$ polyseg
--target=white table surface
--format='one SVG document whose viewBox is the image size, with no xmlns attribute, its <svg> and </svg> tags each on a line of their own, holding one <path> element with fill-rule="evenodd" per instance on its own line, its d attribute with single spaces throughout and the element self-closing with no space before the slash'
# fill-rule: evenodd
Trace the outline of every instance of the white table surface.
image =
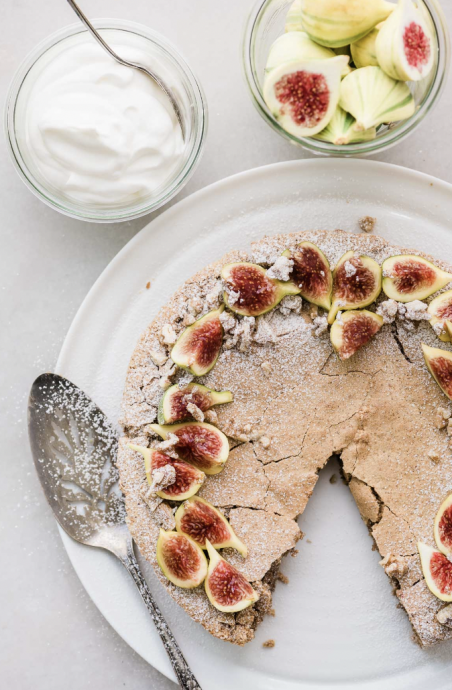
<svg viewBox="0 0 452 690">
<path fill-rule="evenodd" d="M 31 383 L 40 372 L 53 368 L 67 330 L 86 293 L 111 259 L 151 218 L 115 225 L 94 225 L 71 220 L 46 207 L 27 190 L 12 168 L 3 137 L 0 142 L 0 198 L 1 220 L 0 283 L 0 436 L 2 443 L 0 489 L 0 660 L 1 686 L 13 690 L 47 690 L 76 689 L 116 690 L 120 688 L 167 690 L 176 687 L 136 655 L 107 624 L 84 591 L 69 562 L 32 467 L 26 428 L 26 403 Z M 117 17 L 144 23 L 168 36 L 186 57 L 204 86 L 211 114 L 206 150 L 199 168 L 179 199 L 219 179 L 257 166 L 307 156 L 272 133 L 253 109 L 241 72 L 240 43 L 245 15 L 254 0 L 79 0 L 90 17 Z M 64 0 L 2 0 L 0 7 L 0 88 L 2 104 L 13 73 L 23 58 L 46 35 L 75 20 Z M 452 87 L 450 81 L 441 102 L 427 122 L 408 140 L 376 159 L 420 170 L 452 182 L 452 138 L 451 133 Z M 444 10 L 452 26 L 452 5 L 444 0 Z"/>
</svg>

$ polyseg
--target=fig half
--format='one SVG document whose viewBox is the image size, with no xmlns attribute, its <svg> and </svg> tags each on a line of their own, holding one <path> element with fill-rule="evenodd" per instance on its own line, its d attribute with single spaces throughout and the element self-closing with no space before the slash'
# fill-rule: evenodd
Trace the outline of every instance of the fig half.
<svg viewBox="0 0 452 690">
<path fill-rule="evenodd" d="M 321 250 L 314 244 L 310 242 L 302 242 L 294 251 L 288 250 L 282 254 L 289 258 L 294 262 L 291 275 L 291 280 L 297 287 L 301 296 L 308 301 L 328 311 L 331 307 L 331 296 L 333 284 L 332 274 L 328 260 Z"/>
<path fill-rule="evenodd" d="M 381 269 L 377 262 L 366 256 L 357 256 L 354 251 L 349 251 L 340 259 L 333 273 L 333 287 L 332 306 L 328 316 L 328 323 L 333 325 L 338 311 L 357 309 L 368 306 L 377 299 L 381 291 Z"/>
<path fill-rule="evenodd" d="M 376 53 L 379 65 L 391 78 L 402 81 L 419 81 L 427 77 L 433 68 L 435 56 L 432 36 L 429 28 L 422 15 L 411 0 L 399 0 L 397 7 L 391 15 L 382 25 L 376 40 Z"/>
<path fill-rule="evenodd" d="M 219 317 L 224 309 L 223 304 L 219 309 L 209 312 L 184 330 L 172 349 L 171 358 L 176 365 L 187 370 L 195 376 L 202 376 L 208 373 L 214 366 L 219 355 L 223 340 L 223 328 Z"/>
<path fill-rule="evenodd" d="M 420 555 L 423 574 L 427 585 L 432 594 L 442 601 L 448 602 L 452 601 L 452 563 L 444 554 L 421 542 L 418 542 L 418 550 Z"/>
<path fill-rule="evenodd" d="M 369 66 L 353 71 L 343 79 L 340 89 L 340 106 L 354 117 L 356 121 L 355 127 L 357 131 L 364 131 L 381 124 L 394 122 L 410 118 L 415 112 L 416 107 L 414 99 L 407 84 L 395 80 L 390 77 L 378 66 Z"/>
<path fill-rule="evenodd" d="M 213 606 L 220 611 L 229 613 L 241 611 L 253 604 L 259 599 L 259 595 L 251 586 L 244 576 L 233 566 L 220 556 L 207 539 L 206 543 L 208 554 L 210 559 L 207 576 L 205 580 L 205 590 L 210 601 Z"/>
<path fill-rule="evenodd" d="M 164 499 L 180 501 L 190 498 L 198 492 L 205 479 L 205 475 L 202 471 L 182 460 L 178 460 L 171 458 L 164 453 L 158 450 L 130 444 L 129 448 L 138 452 L 144 457 L 145 469 L 148 482 L 151 486 L 153 482 L 152 472 L 168 465 L 172 466 L 175 470 L 176 476 L 175 482 L 161 490 L 156 491 L 157 495 Z"/>
<path fill-rule="evenodd" d="M 187 535 L 193 539 L 201 548 L 206 549 L 206 541 L 208 540 L 215 549 L 226 548 L 235 548 L 242 556 L 246 557 L 247 553 L 247 548 L 243 542 L 237 537 L 229 523 L 222 513 L 211 504 L 202 498 L 195 496 L 181 505 L 175 513 L 176 527 L 177 531 Z"/>
<path fill-rule="evenodd" d="M 359 311 L 348 311 L 343 313 L 340 320 L 336 320 L 332 326 L 330 333 L 331 342 L 341 360 L 346 360 L 353 356 L 356 352 L 370 341 L 382 327 L 384 322 L 382 317 L 372 312 L 365 310 Z"/>
<path fill-rule="evenodd" d="M 422 343 L 422 347 L 426 364 L 430 372 L 438 385 L 448 398 L 452 400 L 452 353 L 438 348 L 432 348 Z"/>
<path fill-rule="evenodd" d="M 172 531 L 167 532 L 160 528 L 159 537 L 157 543 L 157 560 L 160 567 L 165 576 L 174 584 L 182 588 L 188 589 L 197 587 L 205 580 L 208 570 L 207 560 L 202 549 L 191 539 L 185 535 Z"/>
<path fill-rule="evenodd" d="M 388 258 L 383 263 L 383 290 L 388 297 L 397 301 L 405 303 L 417 300 L 424 300 L 447 285 L 452 279 L 452 275 L 440 269 L 430 262 L 418 256 L 412 255 L 400 255 Z"/>
<path fill-rule="evenodd" d="M 236 313 L 246 316 L 257 316 L 268 312 L 275 308 L 285 296 L 300 293 L 291 281 L 283 282 L 275 279 L 269 278 L 265 269 L 259 265 L 246 262 L 240 262 L 225 265 L 222 270 L 222 275 L 225 285 L 223 298 L 227 306 Z"/>
<path fill-rule="evenodd" d="M 187 409 L 187 405 L 191 403 L 195 405 L 203 412 L 218 404 L 229 403 L 233 401 L 233 394 L 229 391 L 222 391 L 218 392 L 200 384 L 195 383 L 189 383 L 182 389 L 176 384 L 167 389 L 160 401 L 158 415 L 158 420 L 159 424 L 170 424 L 184 420 L 190 417 L 190 413 Z"/>
<path fill-rule="evenodd" d="M 326 59 L 305 60 L 298 60 L 284 63 L 270 72 L 265 79 L 263 91 L 264 99 L 269 109 L 282 128 L 292 135 L 299 138 L 314 136 L 325 128 L 333 116 L 339 101 L 341 77 L 349 62 L 349 56 L 342 55 Z"/>
<path fill-rule="evenodd" d="M 452 555 L 452 494 L 450 494 L 442 504 L 436 516 L 434 524 L 434 533 L 436 545 L 441 552 L 447 556 Z"/>
<path fill-rule="evenodd" d="M 440 340 L 444 342 L 450 342 L 450 337 L 445 326 L 446 326 L 446 322 L 452 320 L 452 290 L 448 290 L 437 297 L 429 304 L 428 311 L 431 316 L 430 323 L 432 327 L 441 322 L 443 326 L 443 331 L 439 336 Z"/>
<path fill-rule="evenodd" d="M 150 428 L 164 440 L 167 440 L 170 433 L 175 435 L 178 439 L 175 449 L 180 458 L 200 469 L 206 474 L 211 475 L 221 472 L 229 455 L 229 445 L 226 436 L 218 429 L 210 424 L 198 422 L 187 422 L 173 425 L 166 425 L 150 424 Z"/>
</svg>

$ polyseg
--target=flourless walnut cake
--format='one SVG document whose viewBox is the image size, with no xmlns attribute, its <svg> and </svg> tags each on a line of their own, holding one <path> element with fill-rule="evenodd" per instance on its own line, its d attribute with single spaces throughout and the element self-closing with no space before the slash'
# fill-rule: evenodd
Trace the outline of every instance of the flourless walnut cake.
<svg viewBox="0 0 452 690">
<path fill-rule="evenodd" d="M 382 564 L 422 646 L 452 638 L 452 629 L 438 620 L 437 613 L 446 605 L 430 591 L 423 576 L 417 542 L 433 546 L 433 523 L 440 504 L 452 491 L 452 452 L 448 435 L 449 401 L 426 368 L 421 344 L 450 351 L 450 343 L 441 343 L 427 311 L 428 300 L 402 304 L 382 294 L 366 309 L 379 319 L 377 331 L 354 355 L 343 359 L 335 352 L 329 334 L 325 311 L 295 294 L 288 294 L 274 309 L 256 317 L 239 315 L 228 308 L 222 312 L 223 344 L 214 368 L 194 381 L 216 391 L 232 391 L 234 400 L 202 412 L 196 404 L 189 408 L 196 421 L 213 425 L 228 437 L 230 454 L 220 473 L 207 475 L 197 494 L 221 511 L 249 553 L 245 558 L 233 547 L 219 553 L 245 577 L 259 597 L 258 601 L 236 613 L 217 610 L 210 602 L 203 585 L 186 589 L 169 582 L 156 561 L 156 546 L 161 526 L 166 531 L 176 529 L 175 510 L 179 503 L 150 496 L 142 454 L 130 449 L 128 444 L 156 448 L 177 458 L 177 445 L 162 442 L 155 431 L 159 404 L 166 388 L 177 383 L 181 391 L 194 377 L 174 364 L 169 355 L 181 333 L 203 315 L 220 308 L 224 300 L 234 307 L 233 290 L 224 293 L 223 266 L 250 261 L 263 267 L 274 280 L 289 281 L 293 262 L 279 258 L 305 241 L 318 246 L 334 269 L 344 254 L 370 257 L 380 265 L 391 256 L 409 254 L 424 258 L 444 271 L 452 272 L 452 266 L 416 251 L 396 247 L 374 235 L 316 231 L 263 238 L 248 251 L 233 251 L 193 276 L 178 289 L 141 337 L 132 356 L 126 382 L 123 403 L 124 436 L 121 442 L 118 462 L 130 530 L 143 556 L 153 564 L 157 575 L 171 596 L 215 637 L 241 645 L 250 641 L 264 614 L 272 612 L 272 593 L 281 560 L 303 536 L 295 520 L 305 509 L 322 468 L 334 454 L 340 457 L 345 479 L 381 555 Z M 337 329 L 344 323 L 346 303 L 338 301 Z M 303 582 L 291 582 L 290 587 L 303 586 Z"/>
</svg>

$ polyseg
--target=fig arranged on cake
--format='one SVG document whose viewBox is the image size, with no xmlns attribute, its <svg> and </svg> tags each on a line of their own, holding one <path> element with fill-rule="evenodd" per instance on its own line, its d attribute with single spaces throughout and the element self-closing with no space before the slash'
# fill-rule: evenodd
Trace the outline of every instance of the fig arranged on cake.
<svg viewBox="0 0 452 690">
<path fill-rule="evenodd" d="M 314 231 L 267 237 L 254 243 L 249 251 L 233 251 L 195 275 L 178 289 L 142 336 L 131 359 L 123 400 L 124 437 L 121 441 L 118 462 L 131 534 L 171 596 L 215 637 L 241 645 L 251 640 L 264 615 L 272 611 L 272 595 L 283 556 L 293 551 L 302 534 L 295 519 L 303 513 L 323 467 L 333 455 L 340 457 L 343 475 L 382 558 L 381 563 L 409 617 L 421 646 L 452 638 L 449 613 L 443 607 L 452 591 L 449 549 L 452 540 L 451 499 L 446 499 L 452 467 L 452 352 L 451 265 L 415 250 L 392 246 L 382 238 L 366 234 Z"/>
</svg>

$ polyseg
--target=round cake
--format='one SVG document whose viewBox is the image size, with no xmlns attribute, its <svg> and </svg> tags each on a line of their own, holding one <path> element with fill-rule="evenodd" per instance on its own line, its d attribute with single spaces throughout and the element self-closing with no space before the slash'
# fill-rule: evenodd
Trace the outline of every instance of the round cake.
<svg viewBox="0 0 452 690">
<path fill-rule="evenodd" d="M 249 642 L 264 615 L 272 612 L 272 594 L 283 556 L 293 551 L 302 535 L 296 521 L 303 512 L 317 482 L 319 472 L 333 455 L 340 458 L 344 476 L 382 559 L 381 563 L 410 619 L 420 645 L 426 646 L 452 637 L 452 628 L 440 623 L 437 614 L 445 604 L 431 593 L 423 576 L 417 542 L 434 546 L 433 525 L 439 506 L 452 491 L 452 452 L 446 426 L 450 402 L 432 378 L 425 363 L 421 344 L 450 351 L 450 343 L 441 343 L 424 309 L 385 313 L 383 294 L 367 310 L 382 314 L 383 327 L 349 359 L 340 359 L 333 348 L 323 310 L 298 296 L 288 295 L 271 310 L 254 318 L 225 310 L 222 315 L 223 345 L 214 367 L 205 375 L 193 380 L 216 391 L 232 391 L 234 402 L 218 405 L 201 416 L 227 435 L 231 452 L 221 472 L 206 477 L 197 495 L 219 509 L 248 549 L 246 558 L 230 547 L 220 553 L 243 575 L 260 597 L 256 603 L 237 613 L 221 612 L 210 603 L 203 585 L 186 590 L 168 581 L 157 563 L 156 547 L 160 529 L 174 530 L 176 501 L 166 500 L 151 504 L 147 498 L 148 483 L 142 455 L 129 446 L 159 447 L 159 440 L 154 428 L 163 392 L 172 384 L 186 385 L 194 379 L 170 359 L 175 340 L 195 321 L 224 303 L 223 267 L 235 262 L 251 262 L 267 269 L 275 267 L 283 251 L 295 251 L 301 242 L 312 242 L 324 253 L 332 269 L 347 252 L 368 256 L 380 265 L 394 255 L 409 254 L 424 258 L 448 273 L 452 266 L 414 250 L 393 246 L 384 239 L 367 234 L 339 232 L 316 231 L 274 236 L 255 242 L 249 251 L 233 251 L 198 273 L 180 287 L 143 334 L 131 358 L 123 399 L 123 428 L 118 464 L 130 531 L 143 556 L 152 563 L 163 586 L 184 610 L 216 637 L 241 645 Z M 289 586 L 304 586 L 300 581 Z"/>
</svg>

